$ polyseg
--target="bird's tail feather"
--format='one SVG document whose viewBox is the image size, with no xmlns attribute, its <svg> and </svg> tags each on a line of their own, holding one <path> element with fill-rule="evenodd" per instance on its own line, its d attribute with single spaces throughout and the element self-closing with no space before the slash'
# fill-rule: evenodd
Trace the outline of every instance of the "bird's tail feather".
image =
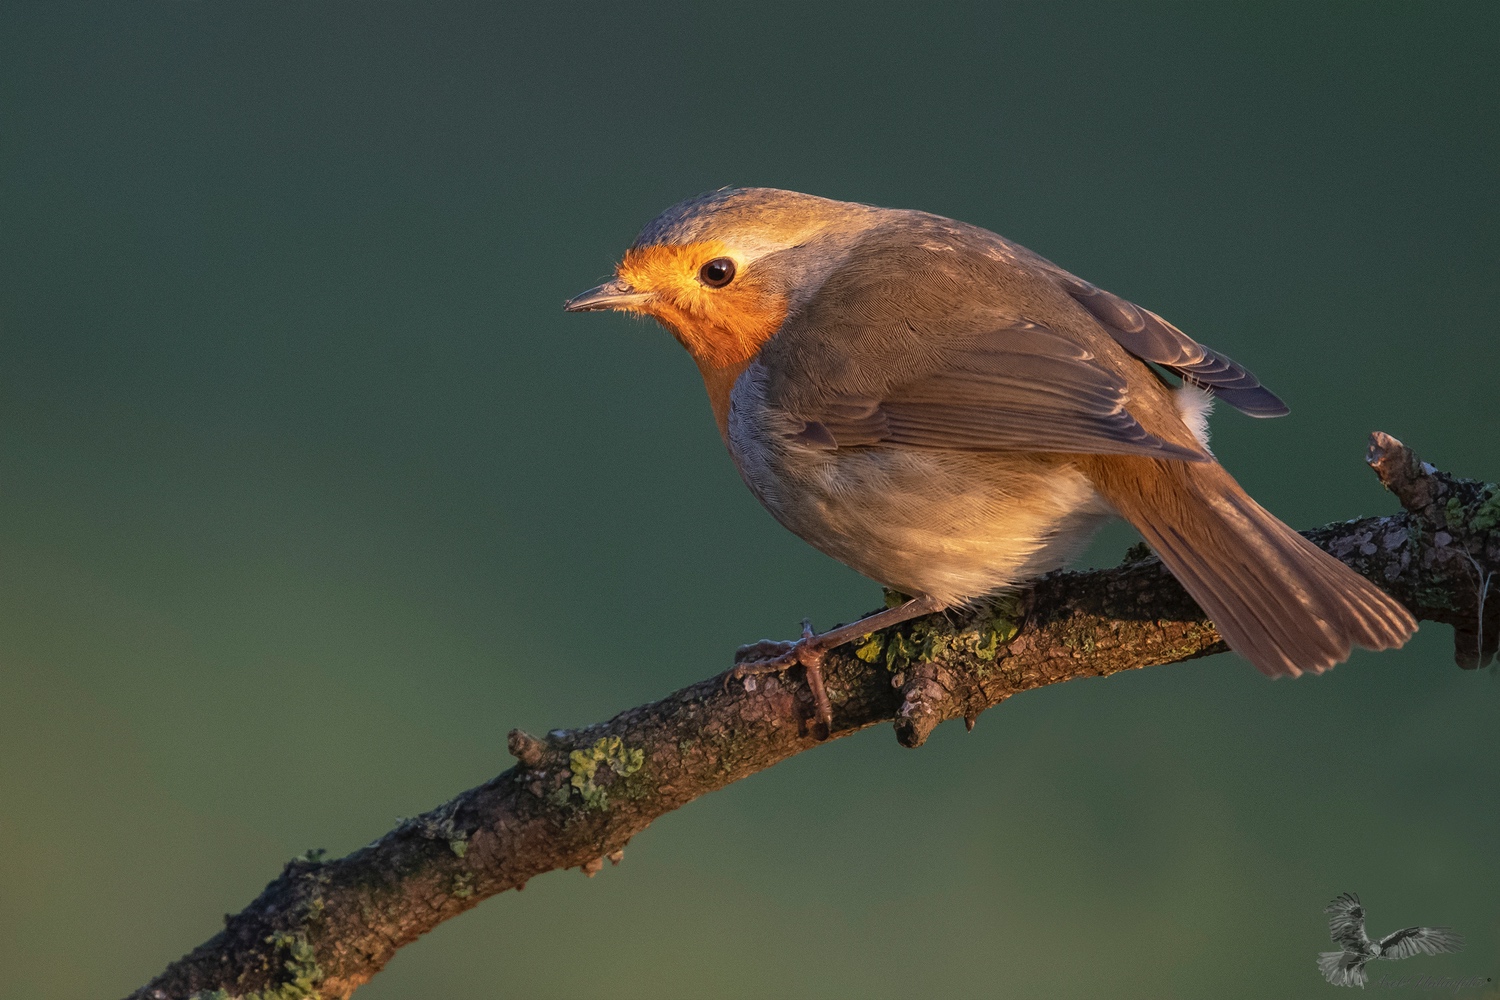
<svg viewBox="0 0 1500 1000">
<path fill-rule="evenodd" d="M 1375 650 L 1401 646 L 1416 629 L 1416 621 L 1403 606 L 1263 509 L 1215 462 L 1191 463 L 1126 456 L 1090 456 L 1084 468 L 1100 494 L 1131 522 L 1214 623 L 1229 646 L 1269 676 L 1319 673 L 1348 657 L 1352 644 Z"/>
<path fill-rule="evenodd" d="M 1361 956 L 1349 951 L 1321 952 L 1317 961 L 1319 970 L 1330 984 L 1340 986 L 1365 986 L 1367 974 Z"/>
</svg>

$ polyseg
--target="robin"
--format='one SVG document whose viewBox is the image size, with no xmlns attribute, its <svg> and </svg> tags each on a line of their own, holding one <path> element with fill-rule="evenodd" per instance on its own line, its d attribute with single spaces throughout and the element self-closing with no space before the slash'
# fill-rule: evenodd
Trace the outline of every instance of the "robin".
<svg viewBox="0 0 1500 1000">
<path fill-rule="evenodd" d="M 1268 676 L 1319 673 L 1348 657 L 1352 644 L 1375 650 L 1401 646 L 1417 627 L 1408 610 L 1260 507 L 1211 455 L 1206 422 L 1215 399 L 1258 418 L 1284 415 L 1288 408 L 1244 367 L 1189 337 L 1160 316 L 1109 293 L 991 231 L 924 212 L 887 209 L 765 188 L 725 188 L 676 204 L 646 226 L 607 282 L 564 303 L 566 311 L 620 310 L 654 317 L 686 348 L 699 368 L 722 439 L 747 486 L 780 523 L 817 548 L 910 600 L 854 623 L 787 643 L 762 642 L 742 649 L 733 677 L 803 666 L 825 732 L 832 718 L 820 668 L 827 651 L 881 628 L 993 595 L 1067 564 L 1112 515 L 1128 520 L 1214 622 L 1226 643 Z"/>
</svg>

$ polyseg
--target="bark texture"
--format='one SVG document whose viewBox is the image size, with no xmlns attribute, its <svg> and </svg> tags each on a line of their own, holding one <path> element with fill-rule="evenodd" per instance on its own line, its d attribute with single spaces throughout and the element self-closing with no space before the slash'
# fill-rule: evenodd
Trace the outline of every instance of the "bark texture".
<svg viewBox="0 0 1500 1000">
<path fill-rule="evenodd" d="M 799 671 L 727 684 L 721 674 L 599 724 L 535 737 L 517 730 L 508 739 L 516 766 L 341 859 L 297 858 L 220 932 L 131 995 L 134 1000 L 344 998 L 382 969 L 399 948 L 484 899 L 550 870 L 577 867 L 590 875 L 620 858 L 627 843 L 656 817 L 820 743 L 807 731 L 813 705 Z M 831 739 L 891 721 L 902 745 L 919 747 L 940 722 L 961 717 L 971 726 L 980 713 L 1019 692 L 1062 681 L 1206 656 L 1226 649 L 1213 626 L 1157 560 L 1140 546 L 1116 569 L 1051 574 L 1021 593 L 966 615 L 936 615 L 913 621 L 830 653 L 824 672 L 834 712 Z M 1367 460 L 1404 512 L 1327 525 L 1306 535 L 1402 602 L 1420 619 L 1454 626 L 1456 663 L 1468 670 L 1490 663 L 1500 636 L 1500 598 L 1490 599 L 1490 581 L 1500 563 L 1500 488 L 1438 472 L 1391 436 L 1373 434 Z"/>
</svg>

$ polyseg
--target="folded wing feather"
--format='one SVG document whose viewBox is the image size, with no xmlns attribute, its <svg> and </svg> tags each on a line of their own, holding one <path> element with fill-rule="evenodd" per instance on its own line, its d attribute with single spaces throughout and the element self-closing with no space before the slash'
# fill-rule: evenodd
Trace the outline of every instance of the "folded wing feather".
<svg viewBox="0 0 1500 1000">
<path fill-rule="evenodd" d="M 1056 278 L 1074 299 L 1086 308 L 1122 347 L 1137 357 L 1172 371 L 1187 381 L 1212 391 L 1216 397 L 1254 417 L 1275 417 L 1289 413 L 1287 406 L 1249 371 L 1231 359 L 1193 340 L 1172 324 L 1153 313 L 1059 269 Z"/>
<path fill-rule="evenodd" d="M 820 413 L 803 416 L 824 428 L 838 448 L 883 443 L 954 450 L 1128 454 L 1207 462 L 1206 452 L 1170 443 L 1146 431 L 1126 409 L 1125 380 L 1096 362 L 1092 354 L 1074 341 L 1034 323 L 1017 321 L 977 336 L 966 347 L 948 352 L 944 367 L 892 387 L 879 399 L 847 393 L 825 399 Z"/>
</svg>

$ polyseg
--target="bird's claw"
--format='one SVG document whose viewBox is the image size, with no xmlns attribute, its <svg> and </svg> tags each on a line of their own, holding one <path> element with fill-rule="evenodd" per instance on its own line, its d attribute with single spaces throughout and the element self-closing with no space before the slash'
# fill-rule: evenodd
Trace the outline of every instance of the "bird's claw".
<svg viewBox="0 0 1500 1000">
<path fill-rule="evenodd" d="M 725 685 L 742 681 L 748 677 L 781 672 L 795 665 L 802 665 L 814 701 L 816 721 L 822 725 L 823 739 L 831 730 L 832 716 L 831 707 L 822 676 L 822 664 L 827 651 L 819 642 L 809 620 L 803 619 L 803 637 L 795 642 L 764 640 L 742 646 L 735 653 L 735 666 L 725 674 Z"/>
<path fill-rule="evenodd" d="M 772 672 L 791 665 L 796 661 L 793 652 L 796 642 L 772 640 L 767 639 L 741 646 L 736 650 L 734 657 L 735 666 L 731 673 L 731 679 L 737 680 L 749 675 Z"/>
</svg>

